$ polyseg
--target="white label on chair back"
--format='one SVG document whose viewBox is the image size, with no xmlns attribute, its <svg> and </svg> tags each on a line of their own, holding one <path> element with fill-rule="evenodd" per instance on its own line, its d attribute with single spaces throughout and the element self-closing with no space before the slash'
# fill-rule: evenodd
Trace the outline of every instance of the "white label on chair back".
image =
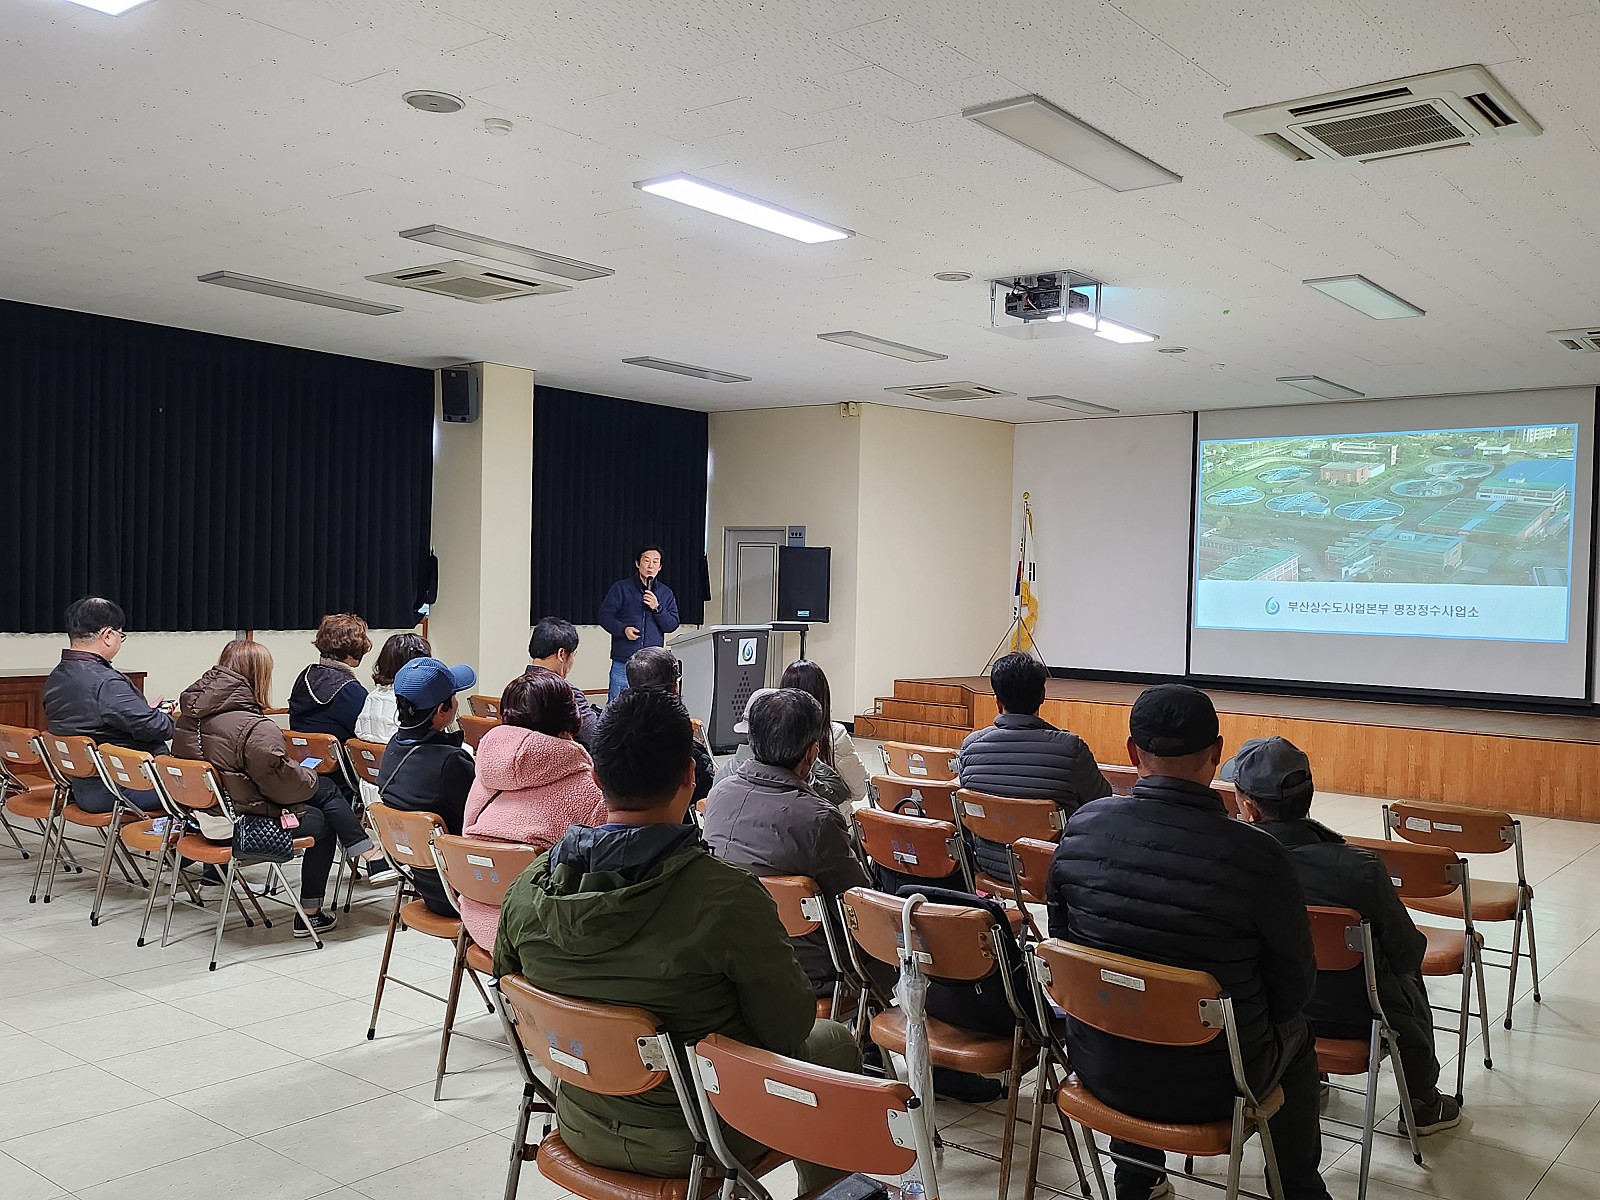
<svg viewBox="0 0 1600 1200">
<path fill-rule="evenodd" d="M 1391 884 L 1397 889 L 1403 887 L 1403 879 L 1399 877 L 1391 876 L 1390 879 Z"/>
<path fill-rule="evenodd" d="M 170 776 L 181 778 L 183 773 L 180 768 L 170 766 L 166 769 Z"/>
<path fill-rule="evenodd" d="M 969 801 L 963 801 L 961 807 L 963 813 L 977 816 L 981 818 L 986 817 L 986 812 L 983 806 Z"/>
<path fill-rule="evenodd" d="M 585 1060 L 551 1046 L 547 1048 L 547 1053 L 550 1059 L 557 1064 L 585 1075 L 589 1074 L 589 1068 Z"/>
<path fill-rule="evenodd" d="M 1458 834 L 1463 832 L 1463 827 L 1458 824 L 1453 824 L 1441 822 L 1435 822 L 1434 827 L 1436 830 Z"/>
<path fill-rule="evenodd" d="M 1102 981 L 1141 992 L 1146 990 L 1145 981 L 1141 978 L 1106 969 L 1101 969 L 1100 974 Z"/>
<path fill-rule="evenodd" d="M 904 849 L 896 846 L 892 852 L 895 861 L 912 865 L 919 865 L 919 859 L 914 850 Z"/>
<path fill-rule="evenodd" d="M 397 842 L 394 848 L 397 853 L 410 857 L 415 857 L 415 853 L 412 847 L 405 843 Z"/>
<path fill-rule="evenodd" d="M 119 767 L 115 771 L 116 777 L 122 783 L 131 785 L 133 781 L 130 775 L 123 768 Z"/>
<path fill-rule="evenodd" d="M 924 776 L 928 775 L 928 771 L 925 758 L 919 754 L 909 756 L 908 763 L 908 769 L 910 774 L 920 776 Z"/>
<path fill-rule="evenodd" d="M 494 860 L 490 857 L 468 853 L 465 860 L 471 865 L 491 868 L 495 866 Z"/>
<path fill-rule="evenodd" d="M 920 788 L 914 787 L 909 790 L 908 799 L 914 801 L 920 805 L 924 803 L 924 798 Z"/>
<path fill-rule="evenodd" d="M 1430 832 L 1433 828 L 1432 824 L 1428 819 L 1412 817 L 1405 818 L 1405 827 L 1409 830 L 1420 832 Z"/>
<path fill-rule="evenodd" d="M 764 1079 L 764 1087 L 767 1093 L 782 1098 L 801 1103 L 814 1108 L 818 1106 L 818 1100 L 814 1093 L 771 1079 Z"/>
</svg>

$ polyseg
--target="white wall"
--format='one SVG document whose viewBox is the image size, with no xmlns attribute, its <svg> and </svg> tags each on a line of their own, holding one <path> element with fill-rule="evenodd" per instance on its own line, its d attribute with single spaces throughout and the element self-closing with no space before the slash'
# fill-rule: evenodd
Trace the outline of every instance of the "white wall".
<svg viewBox="0 0 1600 1200">
<path fill-rule="evenodd" d="M 1186 670 L 1192 423 L 1188 415 L 1086 419 L 1015 426 L 1014 499 L 1029 491 L 1034 519 L 1040 617 L 1034 633 L 1043 656 L 1051 666 L 1182 675 Z M 1012 556 L 1020 527 L 1013 518 Z"/>
</svg>

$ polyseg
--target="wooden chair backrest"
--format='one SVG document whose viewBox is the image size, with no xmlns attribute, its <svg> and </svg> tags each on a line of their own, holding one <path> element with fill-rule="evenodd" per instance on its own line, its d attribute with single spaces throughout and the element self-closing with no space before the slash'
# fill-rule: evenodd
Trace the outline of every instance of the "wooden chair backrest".
<svg viewBox="0 0 1600 1200">
<path fill-rule="evenodd" d="M 917 780 L 946 781 L 956 779 L 955 757 L 957 752 L 952 748 L 899 742 L 884 742 L 882 749 L 889 773 L 904 779 Z"/>
<path fill-rule="evenodd" d="M 93 756 L 93 743 L 90 738 L 81 736 L 62 736 L 44 732 L 36 744 L 49 764 L 64 777 L 70 779 L 79 779 L 95 777 L 97 772 Z"/>
<path fill-rule="evenodd" d="M 1460 854 L 1495 854 L 1511 849 L 1515 844 L 1518 826 L 1509 812 L 1395 800 L 1384 806 L 1388 826 L 1398 837 L 1415 844 L 1446 847 Z"/>
<path fill-rule="evenodd" d="M 499 719 L 467 715 L 463 715 L 458 718 L 464 737 L 464 742 L 475 750 L 486 733 L 491 729 L 500 724 Z"/>
<path fill-rule="evenodd" d="M 159 782 L 160 791 L 180 809 L 198 811 L 207 811 L 221 807 L 221 785 L 211 764 L 203 760 L 189 760 L 161 754 L 152 760 L 151 768 Z"/>
<path fill-rule="evenodd" d="M 807 876 L 789 875 L 785 876 L 765 876 L 759 879 L 773 899 L 786 932 L 791 938 L 808 935 L 820 929 L 822 920 L 819 906 L 823 896 L 814 880 Z"/>
<path fill-rule="evenodd" d="M 920 781 L 892 775 L 876 775 L 871 778 L 877 798 L 877 807 L 892 812 L 900 809 L 903 802 L 908 801 L 922 811 L 921 815 L 943 821 L 954 821 L 953 795 L 960 785 L 956 780 L 938 781 Z"/>
<path fill-rule="evenodd" d="M 975 836 L 1007 846 L 1020 838 L 1033 838 L 1049 841 L 1059 840 L 1065 821 L 1064 813 L 1053 801 L 1044 799 L 1019 799 L 994 796 L 962 788 L 954 794 L 962 826 Z"/>
<path fill-rule="evenodd" d="M 382 744 L 351 738 L 346 743 L 349 759 L 355 772 L 360 780 L 376 786 L 385 748 Z"/>
<path fill-rule="evenodd" d="M 0 725 L 0 758 L 12 769 L 42 766 L 42 762 L 33 744 L 34 740 L 40 736 L 37 730 L 23 727 Z"/>
<path fill-rule="evenodd" d="M 1137 768 L 1124 764 L 1110 764 L 1098 763 L 1098 769 L 1111 786 L 1115 795 L 1128 795 L 1139 778 Z"/>
<path fill-rule="evenodd" d="M 328 733 L 305 733 L 289 729 L 283 733 L 286 752 L 290 760 L 303 765 L 306 759 L 319 760 L 313 770 L 320 775 L 337 774 L 340 769 L 340 744 L 337 738 Z"/>
<path fill-rule="evenodd" d="M 816 1066 L 743 1044 L 713 1033 L 697 1043 L 694 1049 L 709 1102 L 726 1124 L 767 1147 L 788 1155 L 842 1171 L 894 1176 L 910 1171 L 917 1159 L 909 1108 L 914 1095 L 909 1085 Z"/>
<path fill-rule="evenodd" d="M 1317 970 L 1322 971 L 1343 971 L 1361 966 L 1364 958 L 1360 933 L 1363 918 L 1357 911 L 1347 908 L 1319 906 L 1307 906 L 1307 912 L 1311 931 Z"/>
<path fill-rule="evenodd" d="M 449 890 L 472 901 L 496 907 L 502 904 L 506 890 L 544 851 L 536 847 L 514 843 L 470 838 L 441 833 L 433 836 L 431 843 L 435 858 L 435 865 Z"/>
<path fill-rule="evenodd" d="M 1466 878 L 1466 863 L 1453 851 L 1441 846 L 1429 846 L 1378 839 L 1348 837 L 1348 844 L 1369 850 L 1378 856 L 1401 898 L 1436 898 L 1450 895 L 1459 889 Z"/>
<path fill-rule="evenodd" d="M 110 783 L 119 788 L 146 792 L 151 786 L 150 781 L 145 773 L 144 764 L 152 762 L 154 756 L 148 753 L 104 743 L 95 748 L 95 752 L 104 766 Z"/>
<path fill-rule="evenodd" d="M 987 910 L 963 906 L 923 903 L 912 913 L 913 950 L 922 956 L 919 961 L 926 974 L 944 979 L 970 981 L 984 979 L 997 968 L 991 932 L 997 925 Z M 899 898 L 863 888 L 851 888 L 840 900 L 846 926 L 853 939 L 870 956 L 885 963 L 898 964 L 903 943 L 902 909 L 904 902 Z"/>
<path fill-rule="evenodd" d="M 470 715 L 481 718 L 491 718 L 498 720 L 501 714 L 499 697 L 488 695 L 476 694 L 468 696 L 468 704 Z"/>
<path fill-rule="evenodd" d="M 448 833 L 440 818 L 435 813 L 402 811 L 378 801 L 368 806 L 367 813 L 380 844 L 392 863 L 417 871 L 437 871 L 428 845 L 434 836 Z"/>
<path fill-rule="evenodd" d="M 1038 944 L 1033 951 L 1048 970 L 1048 978 L 1042 981 L 1050 998 L 1065 1012 L 1086 1024 L 1113 1035 L 1148 1044 L 1168 1046 L 1198 1046 L 1211 1042 L 1222 1030 L 1219 1008 L 1210 1022 L 1202 1015 L 1223 996 L 1219 983 L 1208 973 L 1168 966 L 1051 939 Z"/>
<path fill-rule="evenodd" d="M 633 1096 L 650 1091 L 667 1079 L 667 1071 L 647 1068 L 640 1055 L 639 1038 L 655 1038 L 661 1023 L 644 1009 L 575 1000 L 538 989 L 517 973 L 500 977 L 498 988 L 511 1013 L 519 1041 L 529 1055 L 559 1080 L 590 1092 L 612 1096 Z"/>
<path fill-rule="evenodd" d="M 854 814 L 864 851 L 869 859 L 888 870 L 927 879 L 944 879 L 959 871 L 961 866 L 952 853 L 953 840 L 958 836 L 953 822 L 912 816 L 863 807 Z"/>
<path fill-rule="evenodd" d="M 1031 838 L 1019 838 L 1011 844 L 1015 873 L 1015 880 L 1022 890 L 1026 901 L 1037 904 L 1046 903 L 1048 875 L 1057 847 L 1054 841 Z"/>
</svg>

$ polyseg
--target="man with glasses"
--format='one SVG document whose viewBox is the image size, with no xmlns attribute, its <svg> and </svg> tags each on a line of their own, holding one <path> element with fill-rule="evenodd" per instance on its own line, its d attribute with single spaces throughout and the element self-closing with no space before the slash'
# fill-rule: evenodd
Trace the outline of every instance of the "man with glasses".
<svg viewBox="0 0 1600 1200">
<path fill-rule="evenodd" d="M 156 754 L 166 753 L 174 724 L 167 707 L 153 707 L 127 677 L 113 667 L 112 661 L 126 641 L 125 616 L 119 605 L 97 596 L 77 600 L 66 610 L 66 626 L 70 644 L 46 681 L 43 699 L 49 731 L 59 736 L 86 736 L 97 744 L 106 743 Z M 97 776 L 73 780 L 73 801 L 87 813 L 108 813 L 113 808 L 113 797 Z M 146 812 L 160 809 L 152 790 L 127 790 L 127 798 Z"/>
</svg>

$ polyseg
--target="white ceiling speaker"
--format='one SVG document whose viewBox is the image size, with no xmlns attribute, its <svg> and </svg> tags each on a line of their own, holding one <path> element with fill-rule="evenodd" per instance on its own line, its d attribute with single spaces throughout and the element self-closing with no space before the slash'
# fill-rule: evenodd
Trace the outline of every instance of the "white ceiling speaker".
<svg viewBox="0 0 1600 1200">
<path fill-rule="evenodd" d="M 1372 161 L 1430 151 L 1539 135 L 1541 127 L 1484 66 L 1476 64 L 1224 114 L 1224 120 L 1294 161 Z"/>
<path fill-rule="evenodd" d="M 952 403 L 1011 396 L 1017 393 L 992 388 L 969 381 L 961 381 L 927 385 L 885 388 L 889 392 L 921 399 L 936 403 Z"/>
<path fill-rule="evenodd" d="M 420 111 L 437 114 L 451 114 L 461 111 L 464 107 L 464 100 L 451 94 L 427 89 L 406 91 L 402 97 L 405 103 Z"/>
<path fill-rule="evenodd" d="M 1600 328 L 1574 329 L 1550 331 L 1549 335 L 1557 341 L 1565 350 L 1585 352 L 1600 352 Z"/>
<path fill-rule="evenodd" d="M 369 276 L 368 281 L 432 293 L 476 304 L 485 304 L 529 296 L 546 295 L 573 290 L 567 285 L 513 275 L 505 271 L 459 260 Z"/>
</svg>

